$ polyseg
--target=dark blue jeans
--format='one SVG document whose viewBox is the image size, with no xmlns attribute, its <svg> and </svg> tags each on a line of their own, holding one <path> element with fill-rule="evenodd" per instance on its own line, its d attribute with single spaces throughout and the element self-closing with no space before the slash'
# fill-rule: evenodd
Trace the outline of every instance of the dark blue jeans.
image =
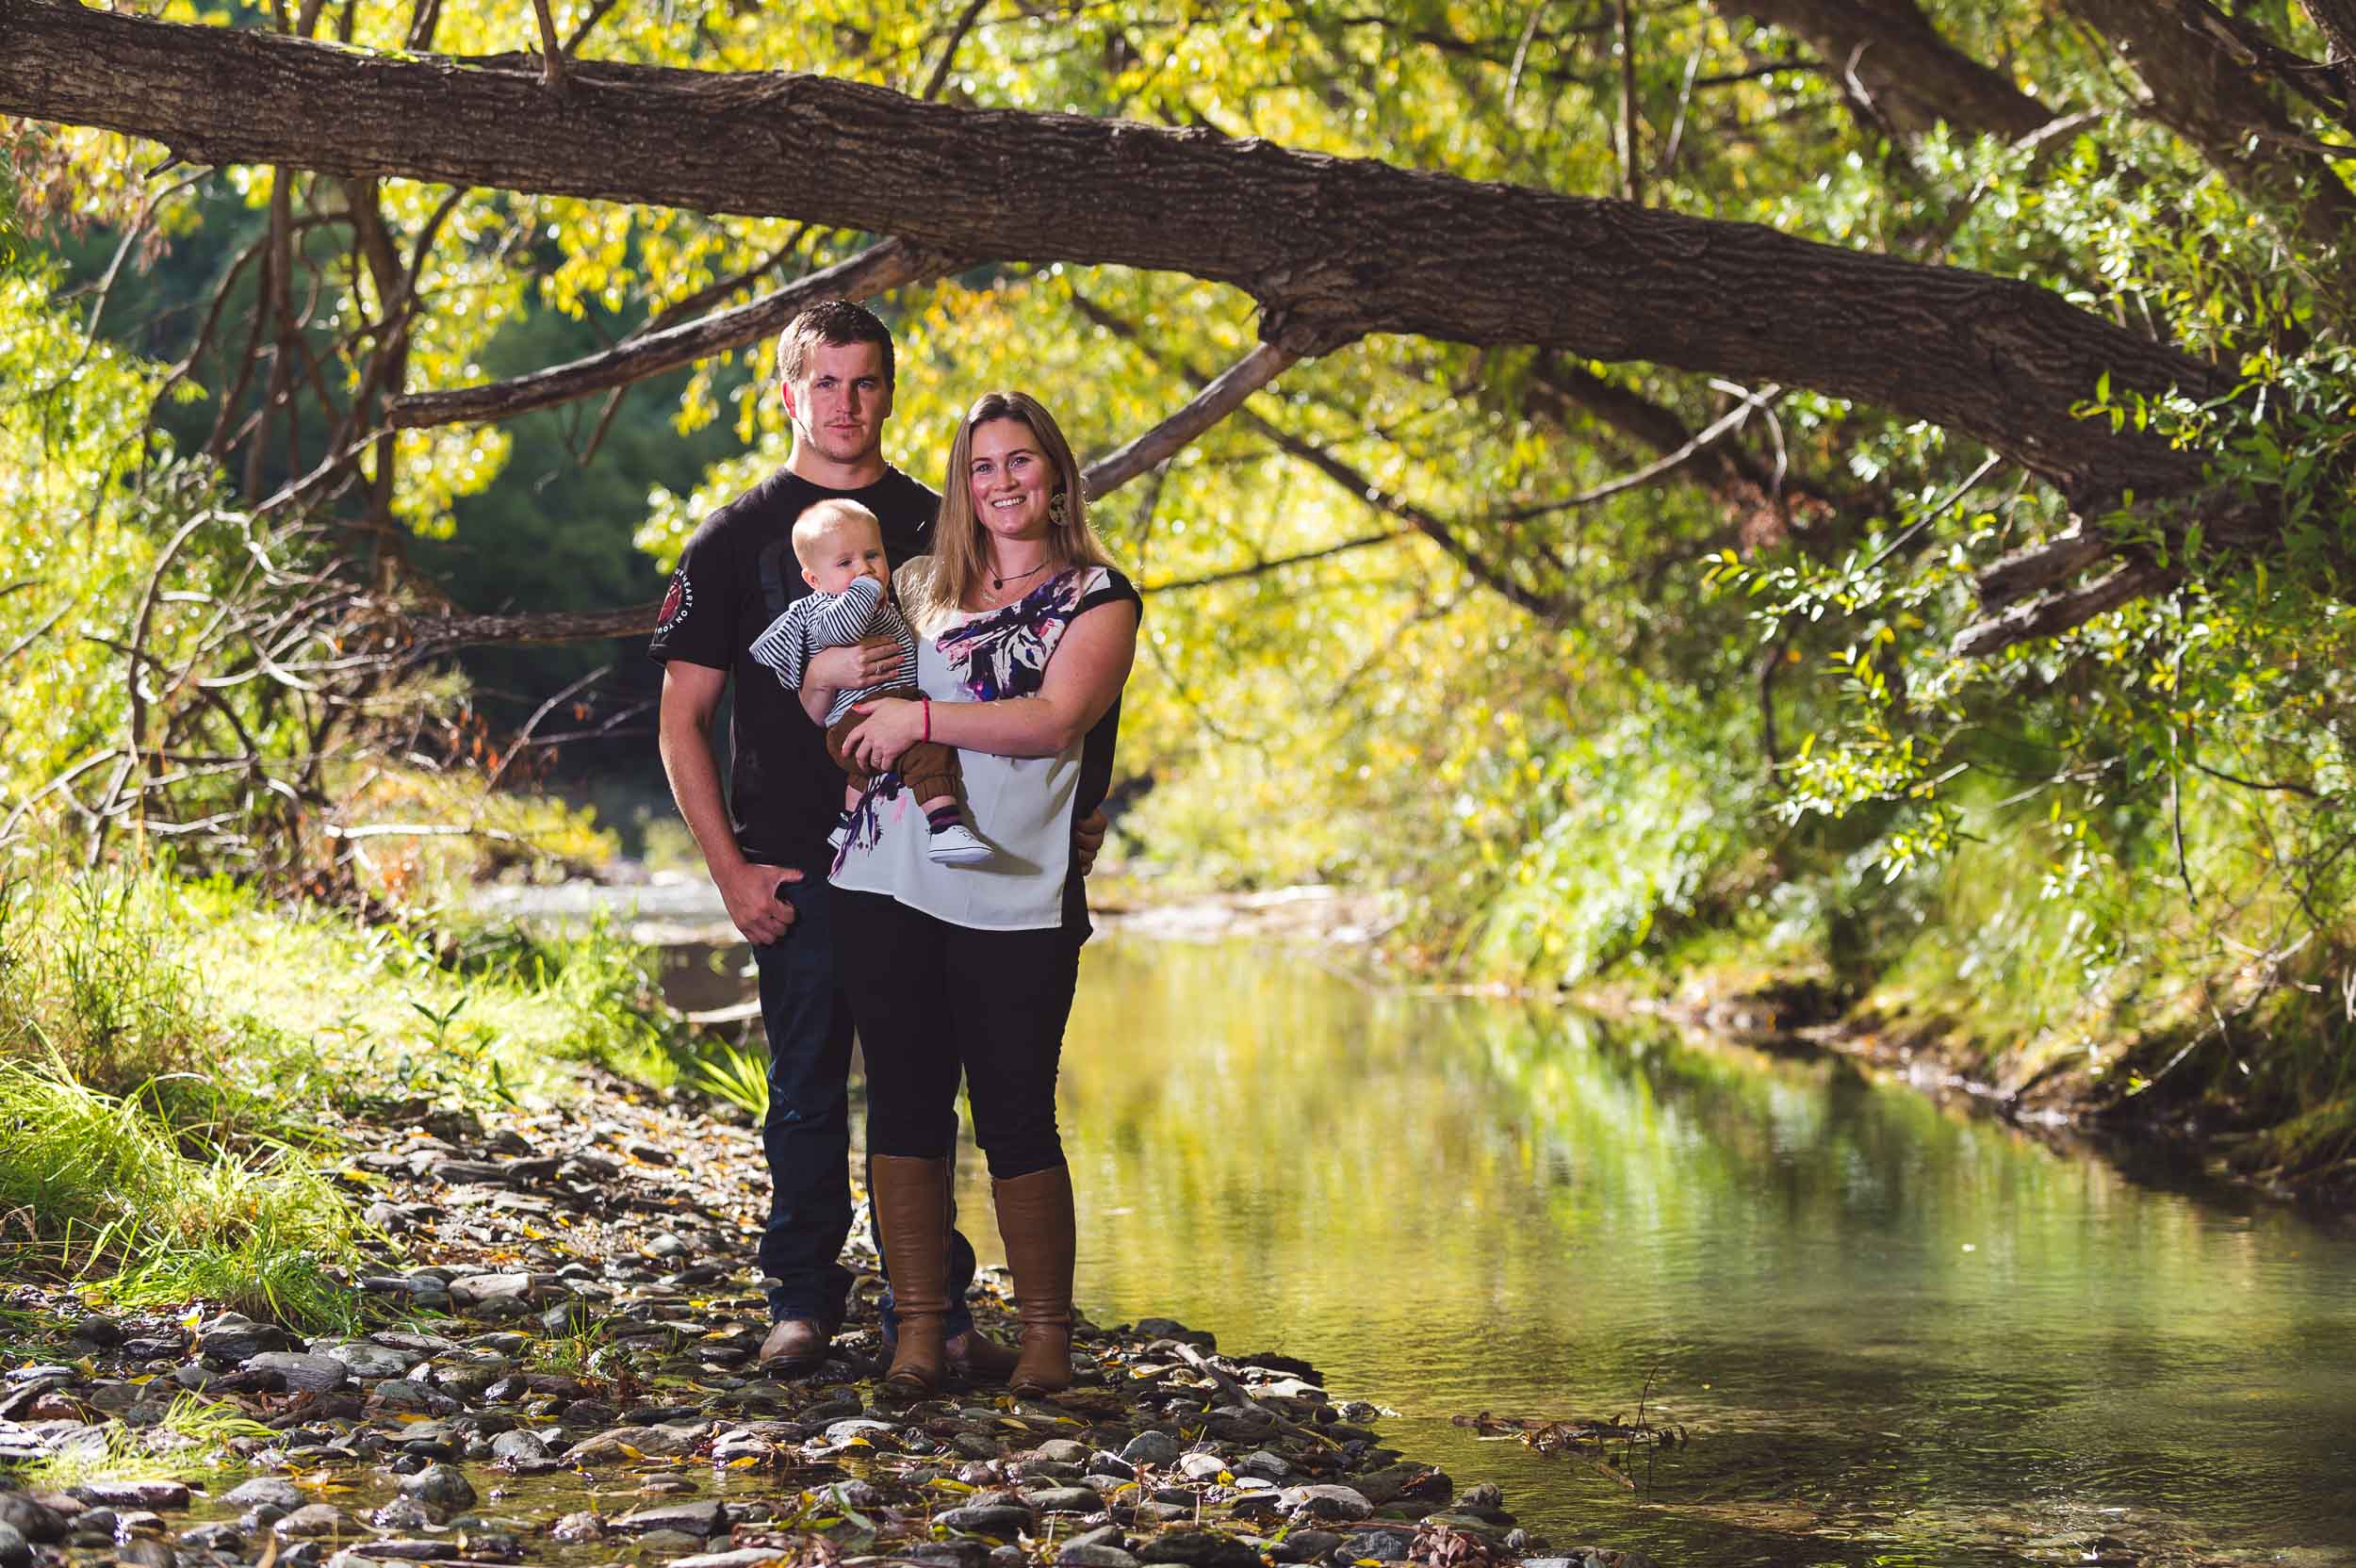
<svg viewBox="0 0 2356 1568">
<path fill-rule="evenodd" d="M 853 1276 L 840 1260 L 853 1220 L 848 1177 L 848 1073 L 853 1034 L 852 1014 L 837 982 L 828 883 L 815 874 L 780 890 L 797 918 L 778 943 L 752 948 L 759 972 L 759 996 L 769 1050 L 769 1110 L 762 1128 L 763 1150 L 772 1183 L 771 1213 L 759 1246 L 761 1272 L 776 1282 L 767 1290 L 772 1321 L 808 1317 L 830 1332 L 842 1323 Z M 950 1334 L 972 1327 L 964 1300 L 975 1266 L 973 1250 L 961 1234 L 952 1233 L 949 1263 Z"/>
</svg>

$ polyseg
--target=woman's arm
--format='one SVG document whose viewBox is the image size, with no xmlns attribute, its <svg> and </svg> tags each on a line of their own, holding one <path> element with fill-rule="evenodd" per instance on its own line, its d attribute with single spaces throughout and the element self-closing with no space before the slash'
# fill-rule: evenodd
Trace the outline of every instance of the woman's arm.
<svg viewBox="0 0 2356 1568">
<path fill-rule="evenodd" d="M 1134 662 L 1140 610 L 1133 601 L 1101 604 L 1072 620 L 1046 667 L 1041 690 L 1036 695 L 978 703 L 921 703 L 886 698 L 857 707 L 868 717 L 848 738 L 844 750 L 871 771 L 890 769 L 908 746 L 926 738 L 926 710 L 929 707 L 929 739 L 960 748 L 1011 757 L 1059 756 L 1088 732 L 1119 697 Z"/>
</svg>

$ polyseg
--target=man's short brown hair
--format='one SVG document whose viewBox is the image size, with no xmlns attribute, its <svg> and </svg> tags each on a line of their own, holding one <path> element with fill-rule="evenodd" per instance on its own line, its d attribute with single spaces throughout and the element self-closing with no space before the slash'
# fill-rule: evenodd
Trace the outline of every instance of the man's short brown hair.
<svg viewBox="0 0 2356 1568">
<path fill-rule="evenodd" d="M 778 370 L 782 380 L 796 384 L 806 377 L 810 351 L 819 345 L 838 347 L 865 342 L 878 345 L 887 386 L 896 384 L 892 337 L 878 318 L 862 305 L 842 298 L 815 302 L 795 317 L 780 334 L 777 346 Z"/>
</svg>

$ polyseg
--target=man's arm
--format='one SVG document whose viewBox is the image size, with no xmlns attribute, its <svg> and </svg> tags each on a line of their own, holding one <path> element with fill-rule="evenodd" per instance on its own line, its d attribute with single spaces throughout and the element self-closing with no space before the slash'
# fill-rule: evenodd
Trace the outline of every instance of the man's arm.
<svg viewBox="0 0 2356 1568">
<path fill-rule="evenodd" d="M 723 799 L 710 729 L 728 678 L 727 671 L 675 659 L 665 663 L 659 715 L 659 751 L 677 803 L 734 924 L 750 943 L 765 946 L 781 940 L 795 917 L 792 906 L 777 894 L 781 883 L 800 880 L 799 871 L 748 862 L 737 845 Z"/>
</svg>

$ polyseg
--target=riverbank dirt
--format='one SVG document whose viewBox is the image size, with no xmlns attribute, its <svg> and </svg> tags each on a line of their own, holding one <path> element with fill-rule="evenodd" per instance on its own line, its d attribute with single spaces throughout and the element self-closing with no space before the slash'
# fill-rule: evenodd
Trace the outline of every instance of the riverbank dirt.
<svg viewBox="0 0 2356 1568">
<path fill-rule="evenodd" d="M 1371 1407 L 1329 1394 L 1314 1367 L 1273 1351 L 1220 1356 L 1211 1336 L 1165 1319 L 1077 1329 L 1075 1387 L 1055 1399 L 1018 1402 L 1002 1388 L 955 1387 L 914 1406 L 882 1398 L 872 1254 L 831 1359 L 808 1378 L 773 1378 L 754 1363 L 767 1323 L 751 1257 L 767 1187 L 753 1129 L 680 1097 L 594 1073 L 575 1104 L 483 1115 L 411 1105 L 329 1131 L 344 1147 L 335 1169 L 385 1237 L 384 1264 L 353 1279 L 354 1331 L 309 1337 L 209 1309 L 110 1314 L 54 1286 L 10 1289 L 0 1325 L 10 1366 L 0 1388 L 0 1567 L 374 1568 L 381 1564 L 670 1564 L 672 1568 L 907 1563 L 946 1568 L 1412 1562 L 1441 1568 L 1644 1568 L 1640 1554 L 1546 1544 L 1519 1529 L 1495 1486 L 1466 1486 L 1383 1445 Z M 1001 1281 L 988 1275 L 974 1305 L 985 1329 L 1012 1338 Z"/>
</svg>

